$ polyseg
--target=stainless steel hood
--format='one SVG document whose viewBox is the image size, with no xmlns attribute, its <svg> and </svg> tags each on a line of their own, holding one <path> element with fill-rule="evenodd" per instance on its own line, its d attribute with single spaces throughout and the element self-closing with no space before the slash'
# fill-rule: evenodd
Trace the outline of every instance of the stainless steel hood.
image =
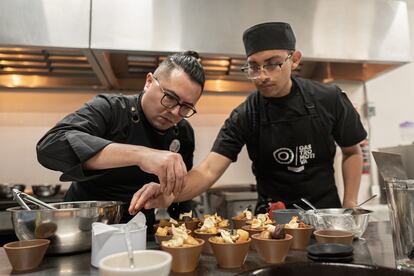
<svg viewBox="0 0 414 276">
<path fill-rule="evenodd" d="M 157 0 L 70 0 L 1 0 L 0 5 L 0 74 L 0 87 L 19 87 L 124 90 L 136 90 L 142 88 L 145 74 L 153 70 L 167 54 L 190 49 L 200 52 L 207 74 L 206 90 L 218 92 L 247 92 L 252 90 L 252 85 L 240 74 L 240 67 L 245 63 L 242 35 L 243 30 L 254 24 L 269 21 L 290 21 L 297 37 L 297 48 L 303 52 L 303 61 L 296 74 L 325 82 L 343 80 L 367 80 L 410 61 L 410 42 L 407 9 L 405 1 L 373 0 L 292 0 L 288 1 L 278 0 L 251 1 L 247 0 L 177 0 L 173 1 Z"/>
</svg>

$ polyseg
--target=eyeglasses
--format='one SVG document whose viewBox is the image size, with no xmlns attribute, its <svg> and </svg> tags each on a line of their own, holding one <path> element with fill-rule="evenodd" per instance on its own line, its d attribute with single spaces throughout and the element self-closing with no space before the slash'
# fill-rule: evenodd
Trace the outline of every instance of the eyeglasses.
<svg viewBox="0 0 414 276">
<path fill-rule="evenodd" d="M 272 63 L 270 62 L 263 65 L 246 65 L 241 68 L 241 71 L 245 73 L 248 79 L 252 79 L 253 80 L 259 78 L 260 75 L 262 70 L 263 70 L 268 73 L 275 72 L 273 71 L 279 72 L 284 63 L 290 58 L 291 58 L 293 53 L 290 53 L 284 60 L 283 62 L 278 62 Z"/>
<path fill-rule="evenodd" d="M 172 109 L 176 107 L 176 106 L 180 106 L 178 114 L 182 117 L 187 118 L 191 117 L 192 116 L 197 112 L 195 108 L 189 104 L 184 103 L 180 103 L 180 99 L 174 94 L 168 91 L 164 90 L 160 84 L 158 79 L 154 76 L 153 77 L 155 81 L 155 82 L 160 89 L 163 94 L 164 94 L 160 101 L 162 105 L 168 109 Z"/>
</svg>

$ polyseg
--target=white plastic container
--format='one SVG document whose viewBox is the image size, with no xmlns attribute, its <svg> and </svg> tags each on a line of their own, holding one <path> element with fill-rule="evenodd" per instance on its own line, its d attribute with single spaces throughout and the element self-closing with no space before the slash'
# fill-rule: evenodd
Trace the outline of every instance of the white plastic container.
<svg viewBox="0 0 414 276">
<path fill-rule="evenodd" d="M 123 252 L 127 252 L 126 236 L 124 230 L 122 229 L 125 224 L 103 225 L 100 223 L 92 223 L 92 241 L 91 264 L 98 268 L 100 260 L 107 256 L 117 253 Z M 130 233 L 132 250 L 146 250 L 146 231 L 147 227 L 145 225 L 138 228 L 130 230 Z"/>
<path fill-rule="evenodd" d="M 133 252 L 135 268 L 129 268 L 128 254 L 127 252 L 114 254 L 106 257 L 101 260 L 99 266 L 99 276 L 149 276 L 169 276 L 172 262 L 172 256 L 166 252 L 158 250 L 143 250 Z"/>
</svg>

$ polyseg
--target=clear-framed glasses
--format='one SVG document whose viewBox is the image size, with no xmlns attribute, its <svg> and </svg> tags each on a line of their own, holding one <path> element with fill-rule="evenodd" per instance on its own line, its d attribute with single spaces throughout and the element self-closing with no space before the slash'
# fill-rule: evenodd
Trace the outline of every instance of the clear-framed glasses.
<svg viewBox="0 0 414 276">
<path fill-rule="evenodd" d="M 181 117 L 188 118 L 192 116 L 196 113 L 197 113 L 196 109 L 191 105 L 186 103 L 180 103 L 180 101 L 179 97 L 174 94 L 174 93 L 164 90 L 162 86 L 160 84 L 158 79 L 154 76 L 153 77 L 155 81 L 155 82 L 160 89 L 163 94 L 164 94 L 160 101 L 162 105 L 168 109 L 172 109 L 176 107 L 177 106 L 179 106 L 179 111 L 178 113 Z"/>
<path fill-rule="evenodd" d="M 291 58 L 293 53 L 291 53 L 282 61 L 284 62 L 270 62 L 266 63 L 263 65 L 249 65 L 247 64 L 241 68 L 241 71 L 245 73 L 247 77 L 247 78 L 252 80 L 257 79 L 260 75 L 262 70 L 263 70 L 268 73 L 278 72 L 281 71 L 281 68 L 286 61 Z"/>
</svg>

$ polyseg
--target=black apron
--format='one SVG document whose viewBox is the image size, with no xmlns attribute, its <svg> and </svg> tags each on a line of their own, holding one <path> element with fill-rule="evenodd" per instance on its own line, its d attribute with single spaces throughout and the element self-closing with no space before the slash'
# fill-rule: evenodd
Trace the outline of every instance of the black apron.
<svg viewBox="0 0 414 276">
<path fill-rule="evenodd" d="M 318 208 L 326 208 L 341 207 L 334 178 L 333 160 L 335 155 L 335 144 L 333 138 L 323 125 L 309 91 L 304 91 L 299 82 L 295 82 L 304 102 L 307 114 L 288 120 L 271 120 L 267 114 L 263 96 L 259 95 L 259 104 L 260 108 L 259 127 L 258 164 L 255 168 L 257 182 L 258 200 L 255 212 L 260 213 L 267 212 L 269 202 L 275 202 L 280 201 L 284 202 L 287 208 L 293 208 L 292 203 L 303 205 L 300 198 L 305 197 Z"/>
</svg>

